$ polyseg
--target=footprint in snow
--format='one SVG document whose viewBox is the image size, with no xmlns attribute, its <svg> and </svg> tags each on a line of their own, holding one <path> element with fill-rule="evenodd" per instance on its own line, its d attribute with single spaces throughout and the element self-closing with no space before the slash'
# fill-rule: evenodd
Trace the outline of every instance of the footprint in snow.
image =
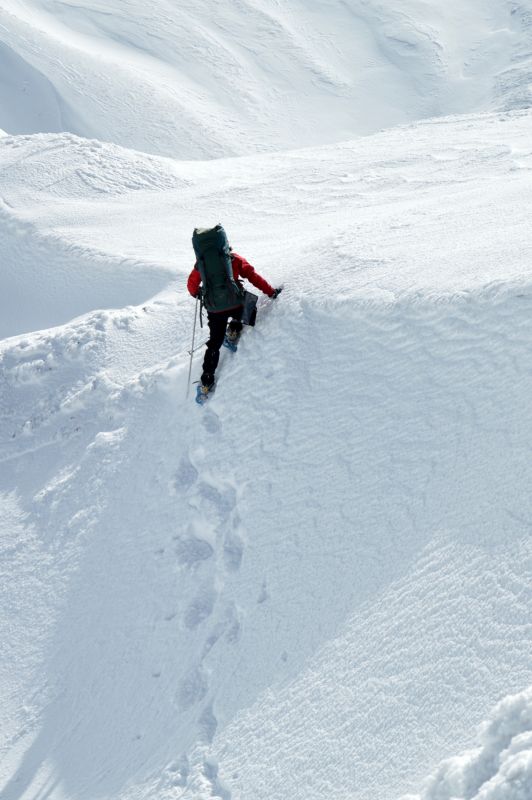
<svg viewBox="0 0 532 800">
<path fill-rule="evenodd" d="M 206 541 L 193 536 L 186 536 L 178 539 L 176 546 L 176 553 L 179 564 L 191 568 L 200 563 L 207 560 L 213 556 L 213 547 Z"/>
<path fill-rule="evenodd" d="M 228 521 L 236 505 L 236 494 L 233 488 L 226 489 L 222 492 L 212 485 L 202 481 L 198 488 L 201 506 L 205 510 L 209 510 L 217 516 L 220 523 L 222 524 Z"/>
<path fill-rule="evenodd" d="M 213 710 L 212 703 L 209 703 L 203 711 L 198 721 L 199 725 L 198 724 L 200 735 L 209 745 L 213 740 L 218 726 L 218 722 Z"/>
<path fill-rule="evenodd" d="M 203 425 L 207 432 L 213 434 L 219 433 L 221 430 L 221 423 L 219 417 L 211 410 L 206 410 L 201 419 Z"/>
<path fill-rule="evenodd" d="M 207 693 L 208 689 L 208 683 L 206 675 L 204 671 L 201 667 L 196 667 L 189 672 L 181 682 L 177 694 L 177 703 L 180 710 L 185 711 L 203 699 Z"/>
<path fill-rule="evenodd" d="M 240 568 L 243 555 L 243 544 L 241 538 L 234 530 L 225 535 L 223 549 L 224 561 L 227 571 L 235 572 Z"/>
<path fill-rule="evenodd" d="M 186 454 L 181 459 L 180 463 L 174 477 L 173 485 L 176 492 L 183 493 L 190 489 L 198 479 L 198 472 Z"/>
<path fill-rule="evenodd" d="M 184 623 L 187 628 L 191 630 L 197 627 L 209 617 L 212 613 L 216 599 L 216 595 L 214 591 L 210 589 L 206 589 L 195 597 L 188 607 L 184 615 Z"/>
</svg>

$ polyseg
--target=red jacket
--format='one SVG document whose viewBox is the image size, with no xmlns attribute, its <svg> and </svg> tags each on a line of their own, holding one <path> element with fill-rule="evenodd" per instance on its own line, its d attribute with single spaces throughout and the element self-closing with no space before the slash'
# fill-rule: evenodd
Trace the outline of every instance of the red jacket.
<svg viewBox="0 0 532 800">
<path fill-rule="evenodd" d="M 253 266 L 242 257 L 233 251 L 231 254 L 233 274 L 235 281 L 241 278 L 245 278 L 254 286 L 264 293 L 271 297 L 274 292 L 274 288 L 254 270 Z M 187 288 L 190 294 L 195 297 L 201 283 L 201 276 L 196 264 L 190 274 L 187 283 Z"/>
</svg>

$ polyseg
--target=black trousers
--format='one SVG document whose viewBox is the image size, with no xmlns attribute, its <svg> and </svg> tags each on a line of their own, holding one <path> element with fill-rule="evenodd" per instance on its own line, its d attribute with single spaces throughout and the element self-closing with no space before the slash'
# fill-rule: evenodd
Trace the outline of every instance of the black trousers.
<svg viewBox="0 0 532 800">
<path fill-rule="evenodd" d="M 240 320 L 242 316 L 243 306 L 229 311 L 219 312 L 208 312 L 208 322 L 210 333 L 210 337 L 206 344 L 207 348 L 203 363 L 203 370 L 201 378 L 202 385 L 211 386 L 214 382 L 214 376 L 218 364 L 220 349 L 223 343 L 227 327 L 231 330 L 236 332 L 240 332 L 243 326 Z"/>
</svg>

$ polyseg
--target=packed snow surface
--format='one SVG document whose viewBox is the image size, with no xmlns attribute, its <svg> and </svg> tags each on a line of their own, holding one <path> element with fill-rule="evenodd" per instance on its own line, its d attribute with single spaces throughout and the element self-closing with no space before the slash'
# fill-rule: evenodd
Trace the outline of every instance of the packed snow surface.
<svg viewBox="0 0 532 800">
<path fill-rule="evenodd" d="M 532 446 L 531 113 L 530 98 L 532 3 L 502 0 L 382 3 L 377 0 L 182 2 L 3 0 L 0 23 L 0 799 L 20 800 L 529 800 L 532 796 L 532 495 Z M 191 229 L 223 221 L 234 248 L 283 293 L 274 301 L 261 297 L 256 329 L 245 330 L 237 354 L 223 351 L 216 394 L 200 409 L 186 393 L 195 305 L 184 287 L 192 264 Z M 199 378 L 203 348 L 192 359 L 192 380 Z"/>
<path fill-rule="evenodd" d="M 530 652 L 530 396 L 532 391 L 530 250 L 531 114 L 517 112 L 426 122 L 341 145 L 204 164 L 159 159 L 63 134 L 1 139 L 3 281 L 19 290 L 18 314 L 10 314 L 9 291 L 2 292 L 2 364 L 2 505 L 4 514 L 1 569 L 2 800 L 86 798 L 349 798 L 390 800 L 417 788 L 440 760 L 474 744 L 477 728 L 497 700 L 532 683 Z M 203 410 L 185 396 L 194 305 L 183 286 L 192 262 L 190 232 L 194 224 L 214 222 L 221 211 L 233 244 L 273 283 L 286 282 L 285 291 L 274 304 L 264 299 L 256 329 L 245 333 L 237 355 L 224 354 L 217 393 Z M 35 321 L 57 326 L 31 333 Z"/>
</svg>

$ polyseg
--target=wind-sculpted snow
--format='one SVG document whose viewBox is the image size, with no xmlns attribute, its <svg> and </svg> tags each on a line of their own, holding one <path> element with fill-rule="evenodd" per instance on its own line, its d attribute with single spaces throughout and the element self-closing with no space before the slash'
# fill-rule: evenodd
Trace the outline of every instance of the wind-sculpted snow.
<svg viewBox="0 0 532 800">
<path fill-rule="evenodd" d="M 316 309 L 306 304 L 277 364 L 264 357 L 261 373 L 269 378 L 266 398 L 261 402 L 261 382 L 239 394 L 244 408 L 260 405 L 268 423 L 252 442 L 254 452 L 246 457 L 246 469 L 254 478 L 241 511 L 243 527 L 251 531 L 243 560 L 244 576 L 252 586 L 265 581 L 269 600 L 261 618 L 263 631 L 253 642 L 257 660 L 278 673 L 258 696 L 238 712 L 216 737 L 214 753 L 232 798 L 302 797 L 397 798 L 423 763 L 429 769 L 436 752 L 448 752 L 467 739 L 467 728 L 483 717 L 484 702 L 529 683 L 530 609 L 530 510 L 522 470 L 528 474 L 524 444 L 532 433 L 519 395 L 532 387 L 519 366 L 527 361 L 530 290 L 500 287 L 443 301 L 420 299 L 389 304 L 347 304 Z M 230 387 L 220 386 L 222 441 L 234 438 L 236 424 L 229 415 Z M 221 471 L 225 448 L 210 457 Z M 289 364 L 298 364 L 294 393 Z M 236 468 L 237 482 L 244 481 L 244 469 Z M 502 636 L 508 649 L 503 656 L 499 646 Z M 245 381 L 247 365 L 237 368 Z M 223 704 L 220 696 L 216 705 L 220 718 Z M 294 413 L 278 413 L 288 405 Z"/>
<path fill-rule="evenodd" d="M 174 3 L 158 0 L 147 5 L 139 0 L 108 0 L 103 6 L 84 0 L 74 3 L 51 0 L 4 0 L 0 13 L 0 126 L 10 133 L 68 131 L 149 152 L 184 158 L 210 158 L 332 142 L 424 117 L 484 110 L 530 107 L 532 0 L 470 0 L 465 7 L 459 0 L 422 3 L 406 0 L 399 5 L 375 0 L 319 0 L 234 0 L 222 3 L 206 0 Z"/>
<path fill-rule="evenodd" d="M 90 215 L 89 206 L 82 210 L 84 201 L 90 198 L 99 209 L 109 197 L 119 197 L 128 192 L 175 189 L 181 184 L 169 169 L 145 156 L 128 154 L 93 141 L 81 140 L 71 136 L 45 137 L 7 137 L 2 138 L 2 157 L 0 169 L 4 184 L 0 193 L 0 260 L 2 264 L 0 303 L 0 338 L 64 323 L 74 317 L 93 309 L 138 303 L 163 288 L 171 277 L 171 271 L 162 265 L 139 261 L 132 246 L 110 257 L 109 244 L 105 240 L 105 217 L 99 221 L 95 237 L 85 247 L 78 245 L 76 224 L 72 225 L 72 203 L 76 203 L 80 223 Z M 51 225 L 46 223 L 50 204 L 68 204 L 65 210 L 69 221 L 63 228 L 56 215 Z M 30 206 L 35 206 L 34 214 L 28 213 Z M 43 158 L 48 165 L 43 170 Z"/>
<path fill-rule="evenodd" d="M 470 729 L 499 694 L 531 681 L 529 657 L 528 503 L 530 428 L 524 396 L 532 389 L 526 369 L 532 296 L 529 287 L 516 285 L 441 301 L 418 298 L 397 303 L 365 302 L 324 307 L 286 293 L 282 305 L 262 308 L 260 327 L 246 334 L 236 359 L 225 353 L 218 394 L 203 411 L 183 401 L 186 367 L 184 356 L 147 372 L 122 387 L 101 375 L 75 390 L 67 370 L 97 361 L 98 341 L 91 342 L 94 351 L 32 373 L 37 396 L 51 405 L 54 386 L 72 385 L 62 407 L 9 431 L 12 472 L 3 472 L 3 490 L 17 486 L 13 513 L 40 533 L 55 559 L 41 564 L 51 593 L 47 656 L 33 668 L 39 712 L 24 720 L 34 734 L 4 744 L 20 761 L 7 772 L 2 794 L 8 800 L 35 793 L 48 780 L 59 780 L 66 797 L 78 797 L 96 786 L 103 795 L 196 798 L 213 796 L 296 797 L 397 797 L 440 757 L 468 740 Z M 12 557 L 2 583 L 7 598 L 20 571 Z M 8 385 L 28 384 L 27 376 L 4 369 Z M 17 732 L 21 712 L 15 707 L 9 731 Z M 24 544 L 17 559 L 36 557 Z"/>
<path fill-rule="evenodd" d="M 384 297 L 419 288 L 445 292 L 521 275 L 532 256 L 532 244 L 522 231 L 528 220 L 528 206 L 523 200 L 528 190 L 530 161 L 528 113 L 519 111 L 509 116 L 473 116 L 446 122 L 429 122 L 372 137 L 335 146 L 276 155 L 220 160 L 216 163 L 179 162 L 147 156 L 72 136 L 3 137 L 0 141 L 0 211 L 2 272 L 0 276 L 0 334 L 7 336 L 62 323 L 89 310 L 139 303 L 163 289 L 174 276 L 187 274 L 192 262 L 190 240 L 193 227 L 223 219 L 235 247 L 253 252 L 257 265 L 283 274 L 310 259 L 313 269 L 295 270 L 293 280 L 322 298 L 329 296 L 328 271 L 337 276 L 342 292 Z M 483 238 L 471 233 L 478 217 L 483 222 Z M 426 241 L 430 241 L 436 258 L 427 258 Z M 180 294 L 180 309 L 186 307 L 186 299 Z M 454 141 L 445 139 L 452 128 Z"/>
<path fill-rule="evenodd" d="M 83 316 L 66 287 L 63 311 L 68 322 L 37 332 L 28 313 L 22 332 L 0 343 L 0 795 L 3 800 L 111 798 L 115 800 L 323 800 L 392 800 L 418 789 L 440 762 L 473 745 L 476 728 L 499 699 L 532 684 L 530 655 L 531 393 L 530 113 L 517 112 L 422 123 L 342 145 L 209 163 L 178 163 L 58 134 L 0 139 L 4 231 L 1 289 L 31 264 L 51 266 L 67 252 L 80 255 L 73 288 L 87 301 Z M 223 352 L 217 392 L 203 409 L 185 397 L 194 304 L 185 289 L 193 225 L 217 221 L 222 213 L 231 241 L 273 284 L 286 283 L 277 302 L 262 298 L 256 329 L 245 331 L 237 355 Z M 470 769 L 487 783 L 513 773 L 526 740 L 526 713 L 511 699 L 506 723 L 511 751 L 495 728 Z M 53 288 L 44 283 L 36 297 L 59 313 Z M 116 294 L 100 293 L 101 268 Z M 500 753 L 501 770 L 489 767 L 489 753 Z M 193 380 L 199 378 L 201 347 L 193 361 Z M 456 788 L 443 767 L 441 785 Z"/>
<path fill-rule="evenodd" d="M 532 795 L 532 688 L 521 693 L 507 697 L 498 704 L 483 727 L 480 747 L 444 762 L 433 777 L 429 779 L 421 795 L 404 797 L 404 800 L 528 800 Z"/>
</svg>

